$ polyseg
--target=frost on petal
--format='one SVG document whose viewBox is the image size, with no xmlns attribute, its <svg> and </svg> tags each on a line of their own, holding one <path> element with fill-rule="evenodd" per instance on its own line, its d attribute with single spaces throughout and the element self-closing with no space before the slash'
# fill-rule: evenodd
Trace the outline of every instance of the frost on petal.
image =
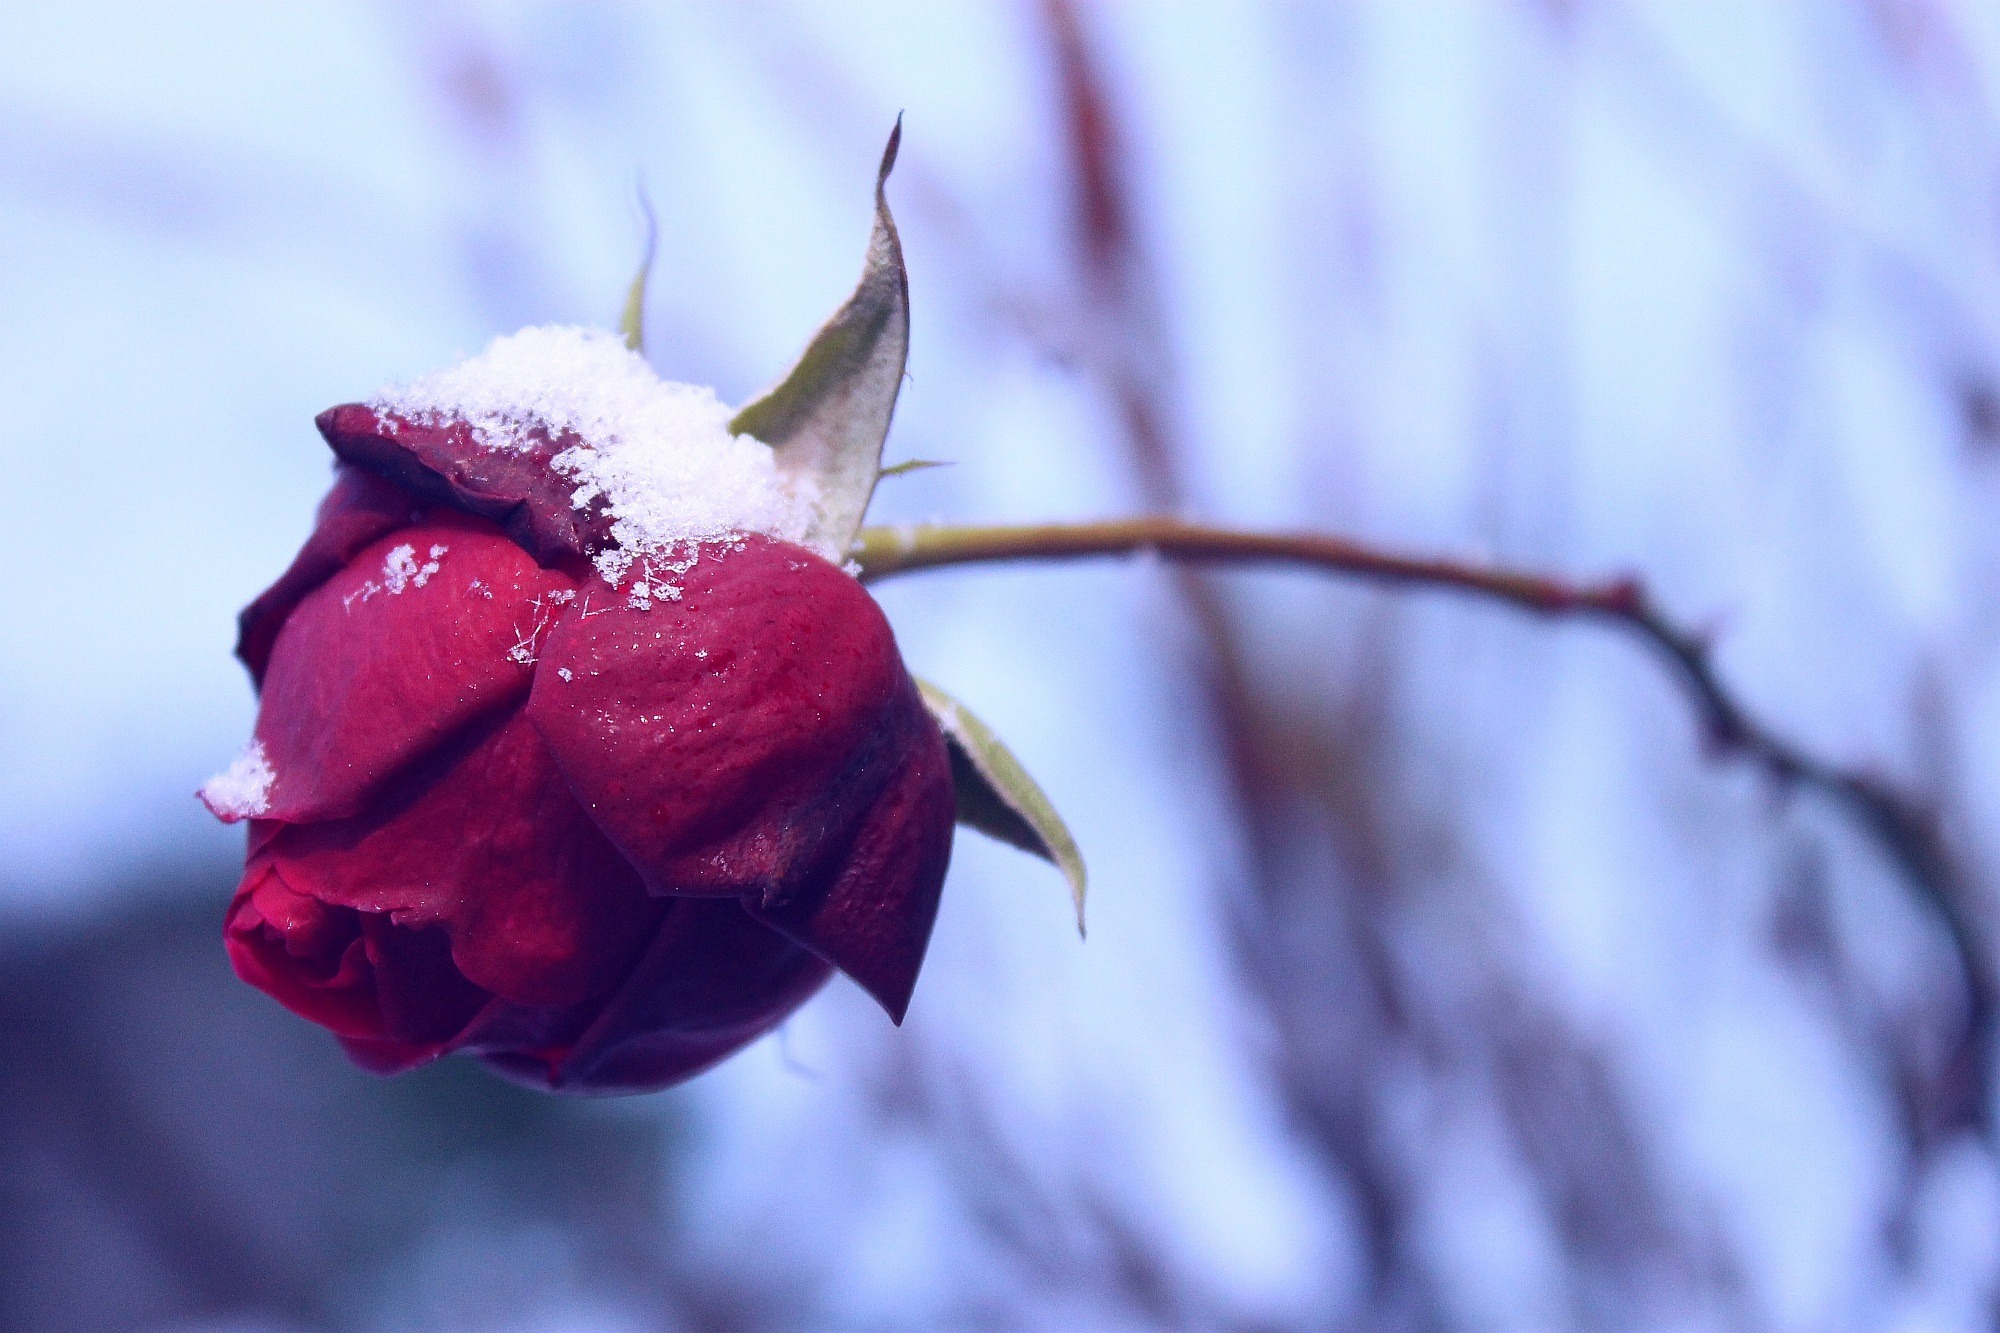
<svg viewBox="0 0 2000 1333">
<path fill-rule="evenodd" d="M 567 617 L 550 633 L 527 710 L 590 816 L 659 895 L 737 896 L 755 918 L 855 978 L 900 1022 L 925 951 L 949 854 L 954 812 L 949 761 L 942 738 L 900 660 L 887 620 L 867 593 L 832 565 L 802 549 L 754 538 L 700 562 L 686 574 L 681 599 L 640 611 L 613 597 L 600 613 Z"/>
<path fill-rule="evenodd" d="M 301 601 L 273 646 L 256 733 L 284 781 L 275 792 L 268 815 L 291 822 L 330 820 L 357 814 L 379 784 L 483 717 L 519 700 L 530 685 L 529 665 L 570 582 L 565 574 L 543 569 L 488 522 L 440 510 L 434 517 L 360 551 L 349 566 Z M 408 578 L 400 595 L 387 592 L 382 572 L 434 545 L 449 548 L 450 577 Z"/>
<path fill-rule="evenodd" d="M 269 798 L 275 777 L 262 742 L 253 740 L 243 753 L 225 770 L 211 778 L 200 790 L 199 797 L 218 818 L 231 823 L 265 814 L 269 807 Z"/>
<path fill-rule="evenodd" d="M 286 619 L 299 601 L 345 566 L 359 549 L 413 521 L 417 500 L 410 492 L 368 471 L 343 463 L 337 469 L 334 485 L 319 507 L 313 532 L 282 577 L 240 613 L 237 654 L 260 687 L 272 647 Z"/>
<path fill-rule="evenodd" d="M 400 594 L 416 575 L 418 568 L 413 544 L 404 543 L 393 548 L 385 558 L 382 573 L 385 589 L 392 594 Z"/>
<path fill-rule="evenodd" d="M 639 611 L 595 581 L 582 594 L 592 609 L 566 617 L 549 632 L 528 710 L 576 794 L 657 894 L 721 894 L 782 889 L 812 874 L 836 849 L 890 775 L 890 733 L 881 725 L 908 682 L 887 620 L 867 592 L 836 568 L 801 548 L 749 537 L 736 547 L 712 550 L 683 576 L 681 597 Z"/>
<path fill-rule="evenodd" d="M 608 523 L 599 506 L 573 507 L 571 484 L 551 471 L 550 461 L 567 446 L 544 435 L 513 450 L 489 450 L 480 444 L 472 427 L 462 420 L 443 420 L 430 424 L 405 422 L 365 404 L 348 404 L 324 411 L 315 422 L 332 450 L 350 465 L 376 474 L 411 494 L 495 522 L 516 542 L 541 561 L 578 554 L 602 542 Z"/>
<path fill-rule="evenodd" d="M 590 554 L 609 583 L 619 587 L 632 564 L 747 532 L 798 542 L 814 520 L 815 489 L 811 480 L 785 477 L 768 447 L 729 428 L 730 414 L 710 389 L 662 381 L 646 361 L 609 332 L 570 327 L 532 327 L 497 340 L 476 358 L 321 415 L 320 428 L 336 452 L 422 494 L 494 520 L 543 561 L 561 554 Z"/>
</svg>

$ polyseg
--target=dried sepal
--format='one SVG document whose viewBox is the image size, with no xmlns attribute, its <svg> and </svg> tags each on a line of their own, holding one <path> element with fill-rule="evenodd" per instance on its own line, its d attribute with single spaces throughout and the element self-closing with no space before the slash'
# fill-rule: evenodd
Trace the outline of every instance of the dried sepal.
<svg viewBox="0 0 2000 1333">
<path fill-rule="evenodd" d="M 885 186 L 900 144 L 900 119 L 885 148 L 877 177 L 875 222 L 863 274 L 853 294 L 813 337 L 798 361 L 781 381 L 742 409 L 729 424 L 734 432 L 753 436 L 774 448 L 782 471 L 809 484 L 816 493 L 818 513 L 806 543 L 836 562 L 845 555 L 860 527 L 881 469 L 881 455 L 906 365 L 909 333 L 907 282 L 899 239 L 886 201 Z"/>
<path fill-rule="evenodd" d="M 910 459 L 880 469 L 879 476 L 883 478 L 900 476 L 924 470 L 952 466 L 951 460 Z"/>
<path fill-rule="evenodd" d="M 1086 870 L 1077 844 L 1049 799 L 1005 744 L 984 723 L 950 695 L 919 677 L 916 682 L 925 706 L 943 731 L 951 761 L 958 822 L 1049 861 L 1063 873 L 1071 888 L 1080 936 L 1085 930 Z"/>
<path fill-rule="evenodd" d="M 646 223 L 646 240 L 641 262 L 630 284 L 619 322 L 619 331 L 627 348 L 636 353 L 644 354 L 644 310 L 650 272 L 655 259 L 658 235 L 657 220 L 649 200 L 642 189 L 638 192 L 638 202 Z"/>
</svg>

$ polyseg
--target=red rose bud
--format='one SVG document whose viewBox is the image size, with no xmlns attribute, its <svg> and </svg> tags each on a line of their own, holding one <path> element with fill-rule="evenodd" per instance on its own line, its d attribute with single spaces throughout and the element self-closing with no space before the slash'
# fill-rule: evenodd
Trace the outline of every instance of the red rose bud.
<svg viewBox="0 0 2000 1333">
<path fill-rule="evenodd" d="M 656 382 L 640 360 L 600 335 L 531 329 L 466 365 L 375 401 L 324 413 L 319 425 L 342 462 L 313 534 L 287 572 L 242 614 L 239 653 L 263 691 L 252 749 L 202 793 L 219 817 L 251 822 L 246 872 L 228 913 L 224 940 L 239 976 L 335 1034 L 358 1064 L 385 1073 L 465 1050 L 512 1078 L 550 1089 L 627 1092 L 667 1086 L 712 1065 L 781 1022 L 839 968 L 901 1021 L 922 962 L 950 852 L 955 802 L 946 745 L 902 662 L 886 618 L 854 578 L 796 541 L 808 510 L 776 478 L 762 444 L 728 434 L 712 395 Z"/>
</svg>

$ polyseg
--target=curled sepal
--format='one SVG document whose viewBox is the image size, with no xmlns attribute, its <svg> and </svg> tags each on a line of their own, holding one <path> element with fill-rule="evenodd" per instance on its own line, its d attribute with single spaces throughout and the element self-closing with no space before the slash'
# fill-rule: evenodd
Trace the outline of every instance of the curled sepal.
<svg viewBox="0 0 2000 1333">
<path fill-rule="evenodd" d="M 950 461 L 910 459 L 881 469 L 879 475 L 884 478 L 904 475 L 919 471 L 950 466 Z"/>
<path fill-rule="evenodd" d="M 628 350 L 644 355 L 644 308 L 650 272 L 655 259 L 658 233 L 657 220 L 649 200 L 642 189 L 638 195 L 638 202 L 646 223 L 646 240 L 641 263 L 629 287 L 619 322 L 619 331 Z"/>
<path fill-rule="evenodd" d="M 844 557 L 860 527 L 880 471 L 881 454 L 906 364 L 909 328 L 907 282 L 898 235 L 886 202 L 885 185 L 900 143 L 900 118 L 888 141 L 877 176 L 875 224 L 863 273 L 854 293 L 814 336 L 796 364 L 779 383 L 743 408 L 731 422 L 732 432 L 751 435 L 774 448 L 781 471 L 810 483 L 817 493 L 816 514 L 805 543 L 837 563 Z"/>
<path fill-rule="evenodd" d="M 1050 801 L 1004 743 L 987 726 L 950 695 L 921 679 L 916 680 L 923 702 L 945 736 L 956 795 L 956 821 L 1046 860 L 1061 870 L 1071 888 L 1080 936 L 1085 930 L 1086 869 L 1076 843 Z"/>
</svg>

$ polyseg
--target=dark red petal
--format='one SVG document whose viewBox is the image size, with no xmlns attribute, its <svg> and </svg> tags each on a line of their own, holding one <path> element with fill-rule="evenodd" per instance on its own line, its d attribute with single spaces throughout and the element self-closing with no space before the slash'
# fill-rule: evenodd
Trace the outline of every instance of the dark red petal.
<svg viewBox="0 0 2000 1333">
<path fill-rule="evenodd" d="M 343 463 L 337 466 L 334 485 L 318 509 L 314 530 L 283 575 L 240 613 L 236 654 L 249 670 L 255 683 L 261 686 L 272 647 L 287 616 L 300 600 L 347 564 L 362 547 L 412 521 L 418 503 L 410 493 L 369 472 Z"/>
<path fill-rule="evenodd" d="M 882 723 L 910 686 L 885 617 L 857 581 L 804 549 L 750 535 L 737 548 L 705 547 L 691 569 L 675 578 L 682 597 L 631 610 L 626 596 L 593 578 L 546 641 L 528 710 L 581 802 L 657 894 L 789 894 L 838 850 L 899 762 Z"/>
<path fill-rule="evenodd" d="M 356 814 L 380 783 L 475 720 L 517 700 L 529 689 L 536 638 L 553 620 L 571 587 L 568 577 L 542 568 L 489 523 L 440 510 L 425 520 L 362 548 L 353 561 L 301 601 L 280 632 L 271 657 L 255 734 L 275 775 L 264 816 L 289 822 L 330 820 Z M 394 591 L 387 564 L 406 545 L 419 570 L 436 560 L 437 570 Z"/>
<path fill-rule="evenodd" d="M 351 1061 L 365 1071 L 376 1075 L 387 1076 L 403 1073 L 437 1059 L 446 1049 L 439 1043 L 410 1043 L 387 1039 L 373 1039 L 339 1036 L 337 1040 Z"/>
<path fill-rule="evenodd" d="M 256 863 L 270 843 L 287 825 L 274 820 L 253 818 L 247 821 L 248 827 L 246 864 Z"/>
<path fill-rule="evenodd" d="M 421 424 L 359 404 L 347 404 L 324 411 L 315 422 L 336 455 L 399 485 L 416 495 L 497 522 L 509 536 L 544 562 L 604 545 L 610 522 L 600 503 L 580 512 L 570 501 L 575 484 L 557 475 L 550 465 L 555 456 L 578 441 L 569 436 L 534 432 L 526 446 L 489 449 L 478 443 L 471 425 L 457 419 L 439 424 Z"/>
<path fill-rule="evenodd" d="M 484 723 L 389 781 L 361 815 L 335 822 L 287 826 L 266 844 L 266 854 L 294 888 L 330 903 L 371 913 L 390 913 L 398 926 L 443 928 L 459 972 L 484 989 L 528 1005 L 566 1005 L 610 992 L 629 971 L 667 905 L 647 895 L 638 876 L 589 820 L 569 791 L 535 728 L 519 708 Z"/>
<path fill-rule="evenodd" d="M 343 1036 L 379 1036 L 382 1026 L 375 1001 L 373 972 L 368 963 L 358 915 L 347 909 L 331 907 L 293 891 L 267 862 L 254 861 L 247 870 L 226 918 L 224 936 L 227 951 L 238 977 L 275 998 L 288 1009 Z"/>
<path fill-rule="evenodd" d="M 296 1013 L 333 1031 L 357 1063 L 377 1073 L 398 1072 L 447 1052 L 492 999 L 453 969 L 440 931 L 398 928 L 387 917 L 320 902 L 287 883 L 277 865 L 257 860 L 248 870 L 225 923 L 225 945 L 238 976 Z"/>
<path fill-rule="evenodd" d="M 567 1054 L 575 1041 L 606 1006 L 607 1000 L 601 999 L 565 1006 L 532 1006 L 501 1000 L 488 1007 L 468 1029 L 459 1049 L 489 1060 L 497 1056 L 541 1070 L 543 1076 L 534 1084 L 545 1089 L 551 1086 L 549 1070 Z"/>
<path fill-rule="evenodd" d="M 837 966 L 879 1002 L 898 1025 L 903 1020 L 927 948 L 950 855 L 956 815 L 948 755 L 941 736 L 912 687 L 908 708 L 900 713 L 898 726 L 910 739 L 893 748 L 904 757 L 902 768 L 869 810 L 838 869 L 824 889 L 767 905 L 745 899 L 751 914 Z"/>
<path fill-rule="evenodd" d="M 381 1035 L 408 1044 L 434 1043 L 442 1047 L 451 1044 L 493 997 L 464 977 L 452 963 L 448 938 L 440 929 L 401 927 L 384 914 L 360 913 L 361 932 L 375 977 L 376 996 L 381 1018 Z"/>
<path fill-rule="evenodd" d="M 821 987 L 832 972 L 826 963 L 750 919 L 736 903 L 687 900 L 673 903 L 642 960 L 586 1029 L 558 1040 L 553 1027 L 534 1045 L 517 1040 L 533 1028 L 508 1033 L 498 1027 L 468 1037 L 467 1049 L 477 1049 L 490 1065 L 516 1080 L 551 1089 L 601 1093 L 647 1091 L 671 1085 L 701 1072 L 771 1030 Z"/>
</svg>

